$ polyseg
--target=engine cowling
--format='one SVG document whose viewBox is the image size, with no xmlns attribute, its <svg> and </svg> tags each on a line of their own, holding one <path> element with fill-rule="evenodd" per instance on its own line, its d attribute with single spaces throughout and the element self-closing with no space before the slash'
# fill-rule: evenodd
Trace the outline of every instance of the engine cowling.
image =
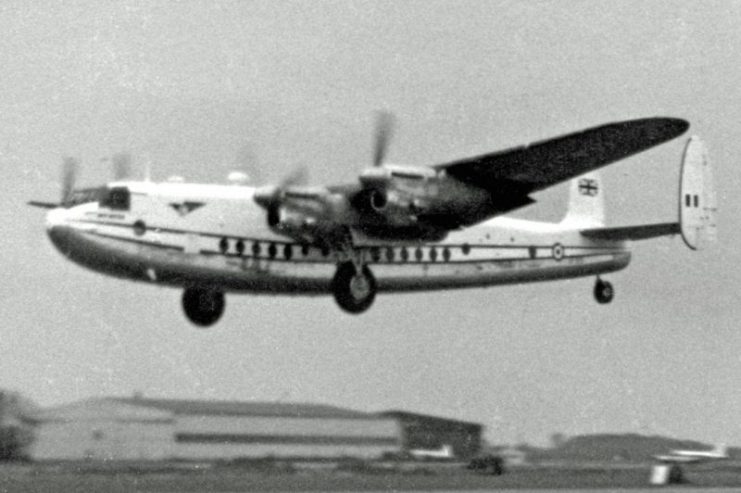
<svg viewBox="0 0 741 493">
<path fill-rule="evenodd" d="M 370 191 L 369 196 L 369 203 L 372 209 L 378 212 L 382 212 L 387 207 L 388 203 L 388 196 L 385 190 L 376 189 Z"/>
</svg>

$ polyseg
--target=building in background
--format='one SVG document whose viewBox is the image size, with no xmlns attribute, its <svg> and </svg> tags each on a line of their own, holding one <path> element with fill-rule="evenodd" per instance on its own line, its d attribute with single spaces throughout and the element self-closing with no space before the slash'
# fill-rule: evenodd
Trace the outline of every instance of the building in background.
<svg viewBox="0 0 741 493">
<path fill-rule="evenodd" d="M 41 411 L 35 417 L 35 436 L 30 455 L 33 460 L 161 460 L 165 459 L 204 460 L 269 457 L 280 458 L 329 458 L 352 457 L 367 459 L 380 458 L 385 454 L 399 452 L 402 442 L 399 422 L 395 417 L 361 412 L 325 405 L 305 404 L 155 399 L 134 397 L 130 398 L 95 398 Z"/>
<path fill-rule="evenodd" d="M 431 451 L 452 449 L 453 458 L 465 460 L 478 454 L 481 450 L 483 426 L 479 424 L 395 410 L 379 413 L 383 416 L 397 419 L 401 427 L 402 443 L 402 451 L 407 452 L 414 450 L 427 450 Z"/>
<path fill-rule="evenodd" d="M 33 402 L 23 396 L 19 392 L 4 390 L 0 390 L 0 460 L 14 460 L 28 457 L 30 444 L 33 438 L 33 427 L 28 418 L 35 413 L 38 408 Z"/>
</svg>

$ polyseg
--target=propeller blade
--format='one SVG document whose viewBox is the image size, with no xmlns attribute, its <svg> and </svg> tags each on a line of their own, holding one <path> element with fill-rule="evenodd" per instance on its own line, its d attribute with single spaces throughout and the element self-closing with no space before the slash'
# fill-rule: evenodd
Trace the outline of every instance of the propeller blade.
<svg viewBox="0 0 741 493">
<path fill-rule="evenodd" d="M 308 184 L 309 178 L 309 172 L 307 166 L 301 165 L 293 170 L 293 171 L 282 180 L 278 188 L 282 190 L 289 187 L 296 186 L 303 186 Z"/>
<path fill-rule="evenodd" d="M 61 187 L 61 198 L 60 203 L 65 204 L 71 201 L 74 191 L 74 187 L 77 179 L 79 164 L 79 162 L 76 158 L 70 157 L 65 158 L 62 166 Z"/>
<path fill-rule="evenodd" d="M 385 160 L 388 146 L 393 130 L 394 118 L 392 113 L 385 111 L 379 111 L 376 116 L 376 123 L 374 141 L 374 147 L 373 166 L 376 167 L 381 166 Z"/>
<path fill-rule="evenodd" d="M 131 174 L 131 165 L 132 161 L 130 152 L 119 152 L 121 153 L 114 154 L 112 158 L 113 172 L 114 181 L 121 181 L 130 178 Z"/>
</svg>

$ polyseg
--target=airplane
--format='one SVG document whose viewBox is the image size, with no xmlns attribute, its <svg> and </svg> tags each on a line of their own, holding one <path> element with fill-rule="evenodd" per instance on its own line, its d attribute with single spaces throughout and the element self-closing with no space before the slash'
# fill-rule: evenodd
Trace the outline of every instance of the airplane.
<svg viewBox="0 0 741 493">
<path fill-rule="evenodd" d="M 690 124 L 679 118 L 656 117 L 614 122 L 519 147 L 430 166 L 392 165 L 385 160 L 392 124 L 390 114 L 382 113 L 376 124 L 373 165 L 361 172 L 357 183 L 327 186 L 308 186 L 299 172 L 276 185 L 214 184 L 138 181 L 128 178 L 130 159 L 114 156 L 115 181 L 99 187 L 76 188 L 79 161 L 68 157 L 62 167 L 61 200 L 57 202 L 30 201 L 30 205 L 50 209 L 46 217 L 46 230 L 54 246 L 69 259 L 85 267 L 115 277 L 183 288 L 182 307 L 186 316 L 196 327 L 209 327 L 218 321 L 225 309 L 225 293 L 312 295 L 332 294 L 341 309 L 354 315 L 368 310 L 378 292 L 401 292 L 480 287 L 591 276 L 596 276 L 593 294 L 600 305 L 613 301 L 614 287 L 600 275 L 624 269 L 630 261 L 629 241 L 680 234 L 689 248 L 697 250 L 715 238 L 716 201 L 710 165 L 702 142 L 696 136 L 688 139 L 682 160 L 678 221 L 616 228 L 604 224 L 604 190 L 597 169 L 681 136 Z M 512 218 L 505 214 L 536 202 L 531 194 L 571 179 L 568 210 L 562 222 L 550 223 Z"/>
<path fill-rule="evenodd" d="M 661 462 L 670 463 L 697 463 L 718 460 L 724 460 L 729 458 L 726 445 L 720 444 L 711 450 L 671 450 L 669 454 L 659 455 L 654 455 L 653 458 Z"/>
<path fill-rule="evenodd" d="M 452 446 L 448 444 L 444 444 L 438 449 L 413 449 L 409 450 L 409 454 L 414 458 L 419 460 L 446 459 L 453 459 L 455 456 Z"/>
</svg>

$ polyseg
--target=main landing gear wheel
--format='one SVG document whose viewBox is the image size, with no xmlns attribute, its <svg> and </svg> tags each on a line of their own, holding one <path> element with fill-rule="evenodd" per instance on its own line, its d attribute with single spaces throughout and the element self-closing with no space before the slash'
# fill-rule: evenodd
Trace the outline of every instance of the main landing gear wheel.
<svg viewBox="0 0 741 493">
<path fill-rule="evenodd" d="M 376 294 L 376 282 L 374 277 L 369 268 L 365 265 L 358 273 L 352 262 L 347 262 L 339 265 L 332 282 L 332 290 L 335 299 L 339 306 L 345 311 L 349 313 L 356 314 L 363 312 L 369 308 L 373 302 Z"/>
<path fill-rule="evenodd" d="M 207 327 L 217 322 L 223 313 L 225 308 L 225 297 L 223 292 L 214 289 L 200 288 L 192 287 L 194 288 L 186 288 L 183 294 L 182 299 L 183 310 L 190 321 L 194 324 L 201 327 Z"/>
<path fill-rule="evenodd" d="M 611 302 L 614 297 L 614 290 L 612 285 L 609 281 L 604 281 L 598 278 L 595 284 L 594 291 L 594 296 L 598 303 L 602 304 L 606 304 Z"/>
</svg>

